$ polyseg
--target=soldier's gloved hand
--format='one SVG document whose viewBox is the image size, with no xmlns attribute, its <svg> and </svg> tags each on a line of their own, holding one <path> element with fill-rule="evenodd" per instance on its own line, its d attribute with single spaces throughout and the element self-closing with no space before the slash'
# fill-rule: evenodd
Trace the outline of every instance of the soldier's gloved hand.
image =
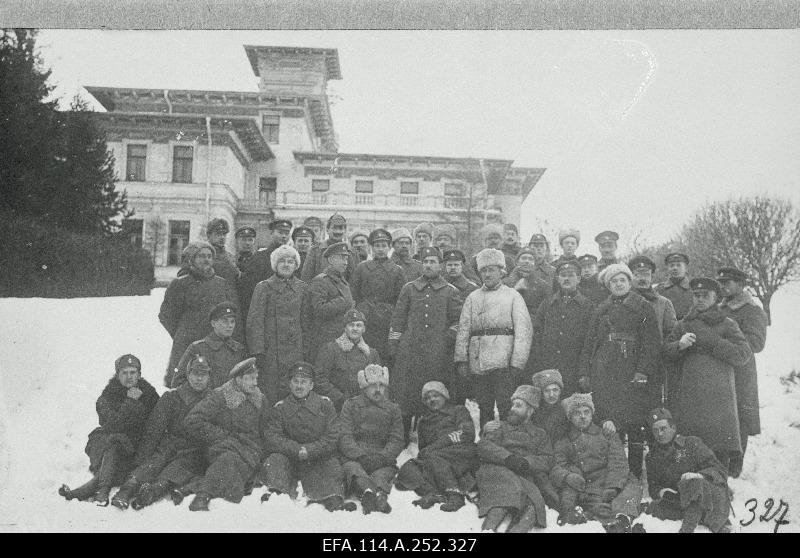
<svg viewBox="0 0 800 558">
<path fill-rule="evenodd" d="M 357 459 L 358 463 L 362 466 L 367 473 L 370 474 L 376 470 L 381 468 L 385 466 L 385 461 L 383 456 L 374 452 L 373 454 L 367 454 L 363 455 Z"/>
<path fill-rule="evenodd" d="M 579 378 L 578 383 L 579 387 L 582 392 L 587 393 L 591 391 L 591 384 L 589 376 L 583 376 Z"/>
<path fill-rule="evenodd" d="M 526 475 L 529 471 L 530 467 L 527 461 L 523 458 L 519 456 L 513 454 L 505 458 L 504 463 L 505 466 L 512 471 L 520 475 Z"/>
<path fill-rule="evenodd" d="M 137 387 L 135 386 L 128 389 L 126 394 L 128 398 L 130 398 L 134 400 L 138 400 L 141 396 L 143 392 Z"/>
<path fill-rule="evenodd" d="M 620 490 L 616 488 L 605 488 L 602 493 L 602 500 L 605 502 L 610 502 L 619 494 Z"/>
<path fill-rule="evenodd" d="M 615 426 L 613 422 L 609 420 L 608 420 L 603 423 L 602 428 L 603 432 L 605 436 L 610 436 L 616 433 L 617 431 Z"/>
<path fill-rule="evenodd" d="M 586 486 L 586 482 L 584 478 L 580 475 L 576 473 L 568 473 L 564 480 L 565 484 L 570 487 L 580 492 L 584 490 Z"/>
<path fill-rule="evenodd" d="M 465 378 L 469 376 L 469 364 L 466 362 L 460 362 L 458 363 L 457 364 L 457 369 L 458 373 L 461 377 Z"/>
<path fill-rule="evenodd" d="M 487 434 L 495 431 L 500 428 L 500 421 L 498 420 L 493 420 L 486 423 L 483 428 L 484 434 Z"/>
<path fill-rule="evenodd" d="M 461 439 L 462 431 L 458 430 L 460 431 L 454 431 L 449 434 L 448 437 L 452 443 L 456 444 L 461 442 Z"/>
</svg>

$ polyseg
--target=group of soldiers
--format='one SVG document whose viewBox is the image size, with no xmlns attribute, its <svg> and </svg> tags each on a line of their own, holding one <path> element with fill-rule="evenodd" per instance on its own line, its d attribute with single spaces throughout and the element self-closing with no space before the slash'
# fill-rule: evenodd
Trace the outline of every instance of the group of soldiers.
<svg viewBox="0 0 800 558">
<path fill-rule="evenodd" d="M 665 256 L 669 281 L 654 287 L 655 262 L 642 255 L 623 263 L 616 258 L 618 234 L 607 230 L 595 236 L 602 258 L 576 254 L 581 238 L 578 230 L 560 231 L 561 256 L 552 262 L 547 237 L 537 233 L 522 247 L 515 226 L 487 225 L 482 231 L 483 247 L 470 257 L 455 247 L 458 237 L 452 225 L 420 224 L 412 233 L 406 229 L 347 232 L 346 218 L 334 213 L 325 230 L 274 219 L 269 246 L 254 252 L 255 229 L 245 226 L 236 231 L 238 257 L 225 251 L 228 223 L 218 218 L 207 224 L 207 242 L 191 242 L 184 251 L 183 267 L 166 291 L 158 318 L 174 340 L 165 381 L 171 389 L 160 398 L 142 376 L 138 358 L 124 354 L 97 404 L 100 426 L 89 437 L 91 481 L 74 490 L 62 486 L 61 495 L 108 505 L 110 488 L 122 484 L 110 504 L 139 509 L 169 494 L 176 503 L 194 492 L 190 510 L 207 510 L 213 497 L 238 502 L 256 486 L 265 486 L 262 502 L 277 493 L 297 497 L 299 481 L 307 498 L 333 511 L 358 509 L 352 499 L 360 500 L 363 513 L 392 511 L 387 498 L 393 486 L 417 492 L 416 507 L 456 511 L 474 499 L 485 529 L 497 530 L 507 518 L 514 533 L 546 526 L 545 506 L 559 510 L 559 524 L 600 520 L 608 531 L 644 530 L 632 521 L 643 511 L 658 517 L 683 520 L 681 530 L 691 532 L 701 523 L 718 533 L 729 530 L 729 477 L 741 474 L 748 437 L 760 433 L 754 353 L 764 349 L 767 317 L 746 290 L 747 276 L 736 268 L 722 268 L 716 278 L 688 278 L 689 257 L 678 252 Z M 397 467 L 398 455 L 416 439 L 417 455 Z M 642 505 L 644 471 L 652 501 Z M 477 405 L 477 421 L 467 408 L 469 399 Z"/>
</svg>

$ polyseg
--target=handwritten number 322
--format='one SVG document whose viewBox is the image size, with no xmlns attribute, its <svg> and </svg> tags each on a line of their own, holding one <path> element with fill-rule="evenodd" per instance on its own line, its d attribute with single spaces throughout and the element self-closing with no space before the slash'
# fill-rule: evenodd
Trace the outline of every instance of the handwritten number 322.
<svg viewBox="0 0 800 558">
<path fill-rule="evenodd" d="M 745 506 L 751 514 L 751 518 L 748 521 L 740 520 L 740 524 L 745 527 L 753 523 L 757 517 L 762 522 L 767 522 L 775 520 L 774 533 L 777 533 L 780 526 L 789 524 L 790 522 L 784 518 L 788 512 L 789 508 L 788 504 L 781 499 L 777 507 L 772 511 L 775 506 L 775 502 L 771 497 L 764 502 L 765 511 L 762 515 L 758 516 L 756 510 L 758 506 L 758 502 L 756 498 L 751 498 L 745 502 Z M 780 517 L 777 517 L 781 511 Z"/>
</svg>

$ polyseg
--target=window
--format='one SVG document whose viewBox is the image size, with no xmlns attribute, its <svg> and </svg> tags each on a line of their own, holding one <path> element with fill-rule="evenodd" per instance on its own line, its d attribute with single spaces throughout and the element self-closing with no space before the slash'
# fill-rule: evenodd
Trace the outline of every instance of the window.
<svg viewBox="0 0 800 558">
<path fill-rule="evenodd" d="M 460 183 L 445 183 L 444 188 L 444 196 L 465 197 L 465 185 Z"/>
<path fill-rule="evenodd" d="M 444 202 L 444 207 L 452 209 L 467 209 L 469 205 L 469 200 L 466 196 L 466 186 L 461 183 L 445 183 L 444 188 L 444 193 L 445 197 Z"/>
<path fill-rule="evenodd" d="M 312 179 L 312 192 L 325 192 L 329 191 L 330 187 L 330 180 L 326 179 Z"/>
<path fill-rule="evenodd" d="M 147 145 L 127 145 L 126 181 L 146 181 L 146 176 L 145 171 L 146 165 Z"/>
<path fill-rule="evenodd" d="M 265 114 L 262 118 L 262 130 L 265 138 L 268 143 L 279 144 L 280 115 L 275 115 Z"/>
<path fill-rule="evenodd" d="M 415 195 L 419 193 L 419 182 L 401 182 L 401 186 L 400 191 L 401 194 L 413 194 Z"/>
<path fill-rule="evenodd" d="M 356 180 L 355 187 L 355 193 L 373 193 L 373 181 L 369 180 Z"/>
<path fill-rule="evenodd" d="M 122 223 L 122 232 L 134 246 L 141 248 L 143 243 L 143 231 L 144 221 L 141 219 L 125 219 Z"/>
<path fill-rule="evenodd" d="M 173 182 L 180 183 L 192 183 L 192 178 L 193 152 L 193 147 L 189 146 L 175 146 L 173 154 Z"/>
<path fill-rule="evenodd" d="M 259 202 L 263 205 L 270 207 L 276 204 L 277 177 L 261 177 L 259 185 Z"/>
<path fill-rule="evenodd" d="M 168 264 L 169 266 L 181 265 L 181 257 L 183 249 L 189 244 L 190 221 L 177 221 L 169 220 L 169 237 Z"/>
</svg>

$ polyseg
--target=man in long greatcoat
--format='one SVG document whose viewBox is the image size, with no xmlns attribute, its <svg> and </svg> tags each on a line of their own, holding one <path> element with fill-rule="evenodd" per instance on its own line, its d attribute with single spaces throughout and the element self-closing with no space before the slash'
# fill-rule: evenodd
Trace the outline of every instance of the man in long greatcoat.
<svg viewBox="0 0 800 558">
<path fill-rule="evenodd" d="M 321 347 L 340 336 L 342 332 L 342 319 L 346 311 L 355 308 L 350 287 L 345 274 L 351 254 L 345 242 L 339 242 L 326 247 L 324 254 L 328 264 L 324 271 L 312 279 L 308 288 L 311 308 L 310 312 L 311 320 L 307 357 L 311 361 L 316 361 L 317 355 Z"/>
<path fill-rule="evenodd" d="M 215 248 L 213 265 L 216 275 L 221 277 L 226 280 L 233 289 L 236 289 L 240 273 L 234 255 L 226 251 L 225 241 L 230 229 L 228 222 L 224 219 L 220 218 L 216 218 L 209 221 L 206 228 L 206 234 L 208 242 Z M 238 304 L 238 298 L 231 301 Z"/>
<path fill-rule="evenodd" d="M 610 293 L 603 284 L 599 281 L 598 262 L 597 257 L 591 254 L 584 254 L 578 258 L 578 262 L 581 268 L 581 275 L 580 282 L 578 287 L 581 293 L 595 305 L 598 305 L 607 299 Z"/>
<path fill-rule="evenodd" d="M 748 292 L 744 290 L 747 280 L 746 274 L 735 268 L 723 268 L 718 271 L 718 278 L 722 291 L 723 298 L 720 308 L 725 314 L 736 321 L 745 337 L 754 355 L 745 365 L 735 369 L 735 382 L 742 448 L 742 454 L 731 458 L 730 476 L 737 478 L 741 472 L 749 436 L 757 435 L 761 432 L 756 362 L 755 355 L 763 350 L 765 345 L 768 321 L 766 314 Z"/>
<path fill-rule="evenodd" d="M 272 235 L 268 246 L 255 252 L 247 262 L 239 280 L 238 288 L 243 316 L 249 316 L 249 308 L 255 287 L 262 281 L 267 279 L 275 273 L 271 263 L 271 255 L 274 250 L 288 243 L 292 226 L 292 221 L 285 219 L 275 219 L 268 224 Z"/>
<path fill-rule="evenodd" d="M 671 253 L 666 255 L 664 261 L 667 268 L 668 277 L 667 281 L 656 286 L 655 290 L 661 295 L 667 298 L 672 302 L 676 315 L 676 320 L 681 320 L 690 311 L 693 302 L 692 293 L 689 283 L 690 279 L 687 275 L 689 260 L 687 255 L 680 253 Z"/>
</svg>

